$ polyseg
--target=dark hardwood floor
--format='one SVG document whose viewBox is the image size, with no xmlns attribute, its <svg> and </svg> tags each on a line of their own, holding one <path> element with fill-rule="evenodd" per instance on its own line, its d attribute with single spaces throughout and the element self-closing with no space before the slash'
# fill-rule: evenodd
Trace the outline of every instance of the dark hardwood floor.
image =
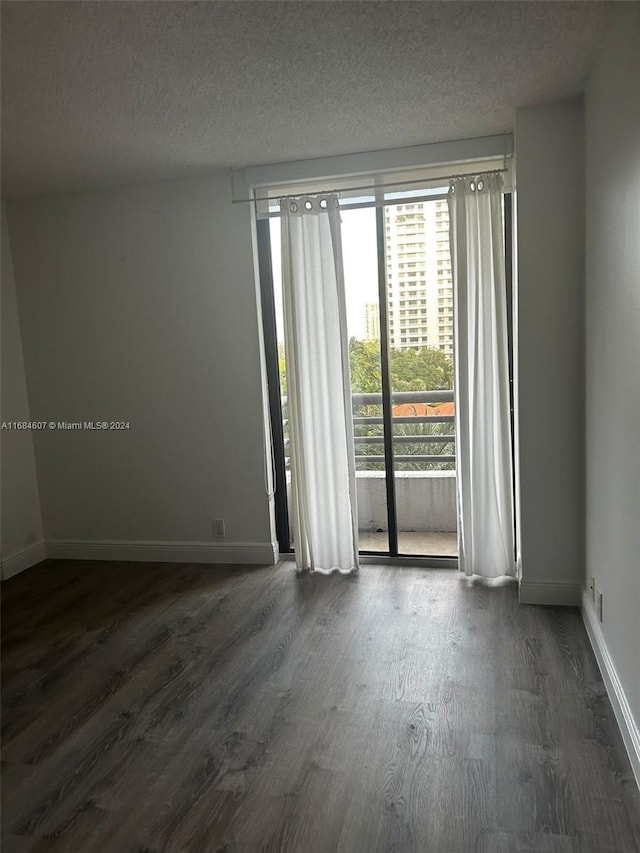
<svg viewBox="0 0 640 853">
<path fill-rule="evenodd" d="M 205 566 L 48 561 L 3 584 L 3 853 L 91 853 L 222 853 L 262 851 L 304 853 L 405 853 L 516 853 L 520 851 L 600 853 L 640 851 L 640 798 L 599 673 L 577 609 L 518 606 L 515 586 L 486 589 L 447 571 L 365 566 L 358 577 L 297 577 L 291 563 L 270 569 Z"/>
</svg>

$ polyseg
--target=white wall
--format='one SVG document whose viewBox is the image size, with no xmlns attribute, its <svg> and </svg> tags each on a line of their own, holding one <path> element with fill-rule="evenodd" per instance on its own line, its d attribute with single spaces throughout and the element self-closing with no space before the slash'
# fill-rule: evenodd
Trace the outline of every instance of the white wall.
<svg viewBox="0 0 640 853">
<path fill-rule="evenodd" d="M 518 410 L 516 414 L 519 450 L 521 563 L 522 567 L 521 601 L 579 603 L 584 561 L 584 129 L 582 99 L 571 99 L 516 111 L 518 276 L 517 345 Z"/>
<path fill-rule="evenodd" d="M 1 541 L 2 577 L 8 577 L 44 558 L 42 528 L 32 432 L 6 429 L 0 432 L 1 479 Z M 1 218 L 1 358 L 2 365 L 0 422 L 30 421 L 30 410 L 25 375 L 21 334 L 17 308 L 12 257 L 4 205 L 3 203 Z"/>
<path fill-rule="evenodd" d="M 130 430 L 99 432 L 43 431 L 34 435 L 46 541 L 211 542 L 213 517 L 226 519 L 227 542 L 254 547 L 271 542 L 264 474 L 260 367 L 249 205 L 232 205 L 227 174 L 205 179 L 63 195 L 9 203 L 8 210 L 33 418 L 50 421 L 130 421 Z M 255 553 L 262 560 L 269 549 Z"/>
<path fill-rule="evenodd" d="M 626 4 L 619 10 L 602 52 L 589 76 L 586 92 L 587 257 L 586 341 L 587 579 L 594 575 L 604 597 L 602 633 L 638 728 L 640 720 L 640 226 L 640 11 L 637 4 Z"/>
</svg>

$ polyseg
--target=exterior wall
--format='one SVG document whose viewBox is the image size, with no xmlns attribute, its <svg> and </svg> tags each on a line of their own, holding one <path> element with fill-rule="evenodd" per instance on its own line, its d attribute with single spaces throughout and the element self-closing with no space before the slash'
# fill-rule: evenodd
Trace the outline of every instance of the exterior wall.
<svg viewBox="0 0 640 853">
<path fill-rule="evenodd" d="M 455 471 L 431 472 L 410 471 L 396 473 L 396 502 L 399 531 L 414 531 L 455 532 L 457 515 L 456 504 Z M 385 480 L 383 471 L 357 472 L 358 526 L 361 531 L 374 532 L 379 528 L 387 530 L 387 513 Z"/>
<path fill-rule="evenodd" d="M 398 523 L 398 530 L 402 532 L 456 532 L 457 526 L 455 471 L 431 472 L 410 471 L 396 473 L 396 500 Z M 358 529 L 363 532 L 374 532 L 388 529 L 385 476 L 384 471 L 358 471 L 356 475 L 358 510 Z M 290 476 L 288 472 L 287 477 L 287 495 L 290 506 Z"/>
</svg>

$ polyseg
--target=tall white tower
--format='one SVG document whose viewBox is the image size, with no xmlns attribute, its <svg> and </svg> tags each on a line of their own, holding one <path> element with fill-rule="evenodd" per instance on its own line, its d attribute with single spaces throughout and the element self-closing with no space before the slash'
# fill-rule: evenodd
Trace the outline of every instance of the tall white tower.
<svg viewBox="0 0 640 853">
<path fill-rule="evenodd" d="M 401 349 L 417 349 L 426 345 L 453 355 L 453 306 L 451 268 L 449 249 L 449 221 L 446 199 L 430 202 L 409 202 L 385 207 L 385 232 L 390 346 Z"/>
</svg>

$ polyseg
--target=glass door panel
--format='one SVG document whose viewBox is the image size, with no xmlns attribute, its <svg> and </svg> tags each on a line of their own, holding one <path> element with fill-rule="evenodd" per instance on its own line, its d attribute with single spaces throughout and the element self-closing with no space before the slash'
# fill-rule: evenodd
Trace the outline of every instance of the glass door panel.
<svg viewBox="0 0 640 853">
<path fill-rule="evenodd" d="M 351 384 L 360 552 L 440 558 L 457 556 L 457 529 L 455 451 L 453 290 L 446 187 L 385 196 L 384 200 L 354 199 L 356 206 L 340 210 Z M 281 272 L 280 219 L 276 217 L 258 223 L 262 289 L 272 294 L 272 304 L 263 305 L 267 345 L 270 355 L 269 381 L 277 475 L 276 518 L 281 551 L 292 550 L 290 503 L 291 486 L 287 386 Z"/>
<path fill-rule="evenodd" d="M 385 253 L 389 336 L 389 349 L 396 515 L 398 535 L 398 554 L 442 557 L 457 556 L 456 528 L 455 437 L 453 383 L 453 293 L 446 199 L 415 201 L 408 198 L 405 203 L 384 206 Z"/>
<path fill-rule="evenodd" d="M 342 211 L 342 240 L 352 396 L 352 410 L 354 425 L 354 445 L 358 510 L 359 550 L 387 554 L 389 547 L 381 384 L 381 357 L 378 288 L 378 269 L 375 207 Z M 281 227 L 279 218 L 269 220 L 272 286 L 274 303 L 284 460 L 289 549 L 294 547 L 290 508 L 291 482 L 286 357 L 285 353 L 281 263 Z"/>
<path fill-rule="evenodd" d="M 344 210 L 341 215 L 342 223 L 342 241 L 352 397 L 352 405 L 358 512 L 359 546 L 360 551 L 389 553 L 387 498 L 384 449 L 384 430 L 382 405 L 380 323 L 378 286 L 378 262 L 375 208 Z"/>
<path fill-rule="evenodd" d="M 277 385 L 277 399 L 274 404 L 272 388 L 270 396 L 271 415 L 274 450 L 280 457 L 279 488 L 276 484 L 276 517 L 279 522 L 278 539 L 281 552 L 293 551 L 294 545 L 291 515 L 291 475 L 286 362 L 284 339 L 284 327 L 281 254 L 281 223 L 279 218 L 272 218 L 258 223 L 260 240 L 260 230 L 266 225 L 269 260 L 266 276 L 271 280 L 266 283 L 261 273 L 262 292 L 269 290 L 273 296 L 272 312 L 270 318 L 265 318 L 263 309 L 263 322 L 265 329 L 265 338 L 269 338 L 268 325 L 272 339 L 268 342 L 272 349 L 272 371 L 276 377 L 270 384 Z"/>
</svg>

